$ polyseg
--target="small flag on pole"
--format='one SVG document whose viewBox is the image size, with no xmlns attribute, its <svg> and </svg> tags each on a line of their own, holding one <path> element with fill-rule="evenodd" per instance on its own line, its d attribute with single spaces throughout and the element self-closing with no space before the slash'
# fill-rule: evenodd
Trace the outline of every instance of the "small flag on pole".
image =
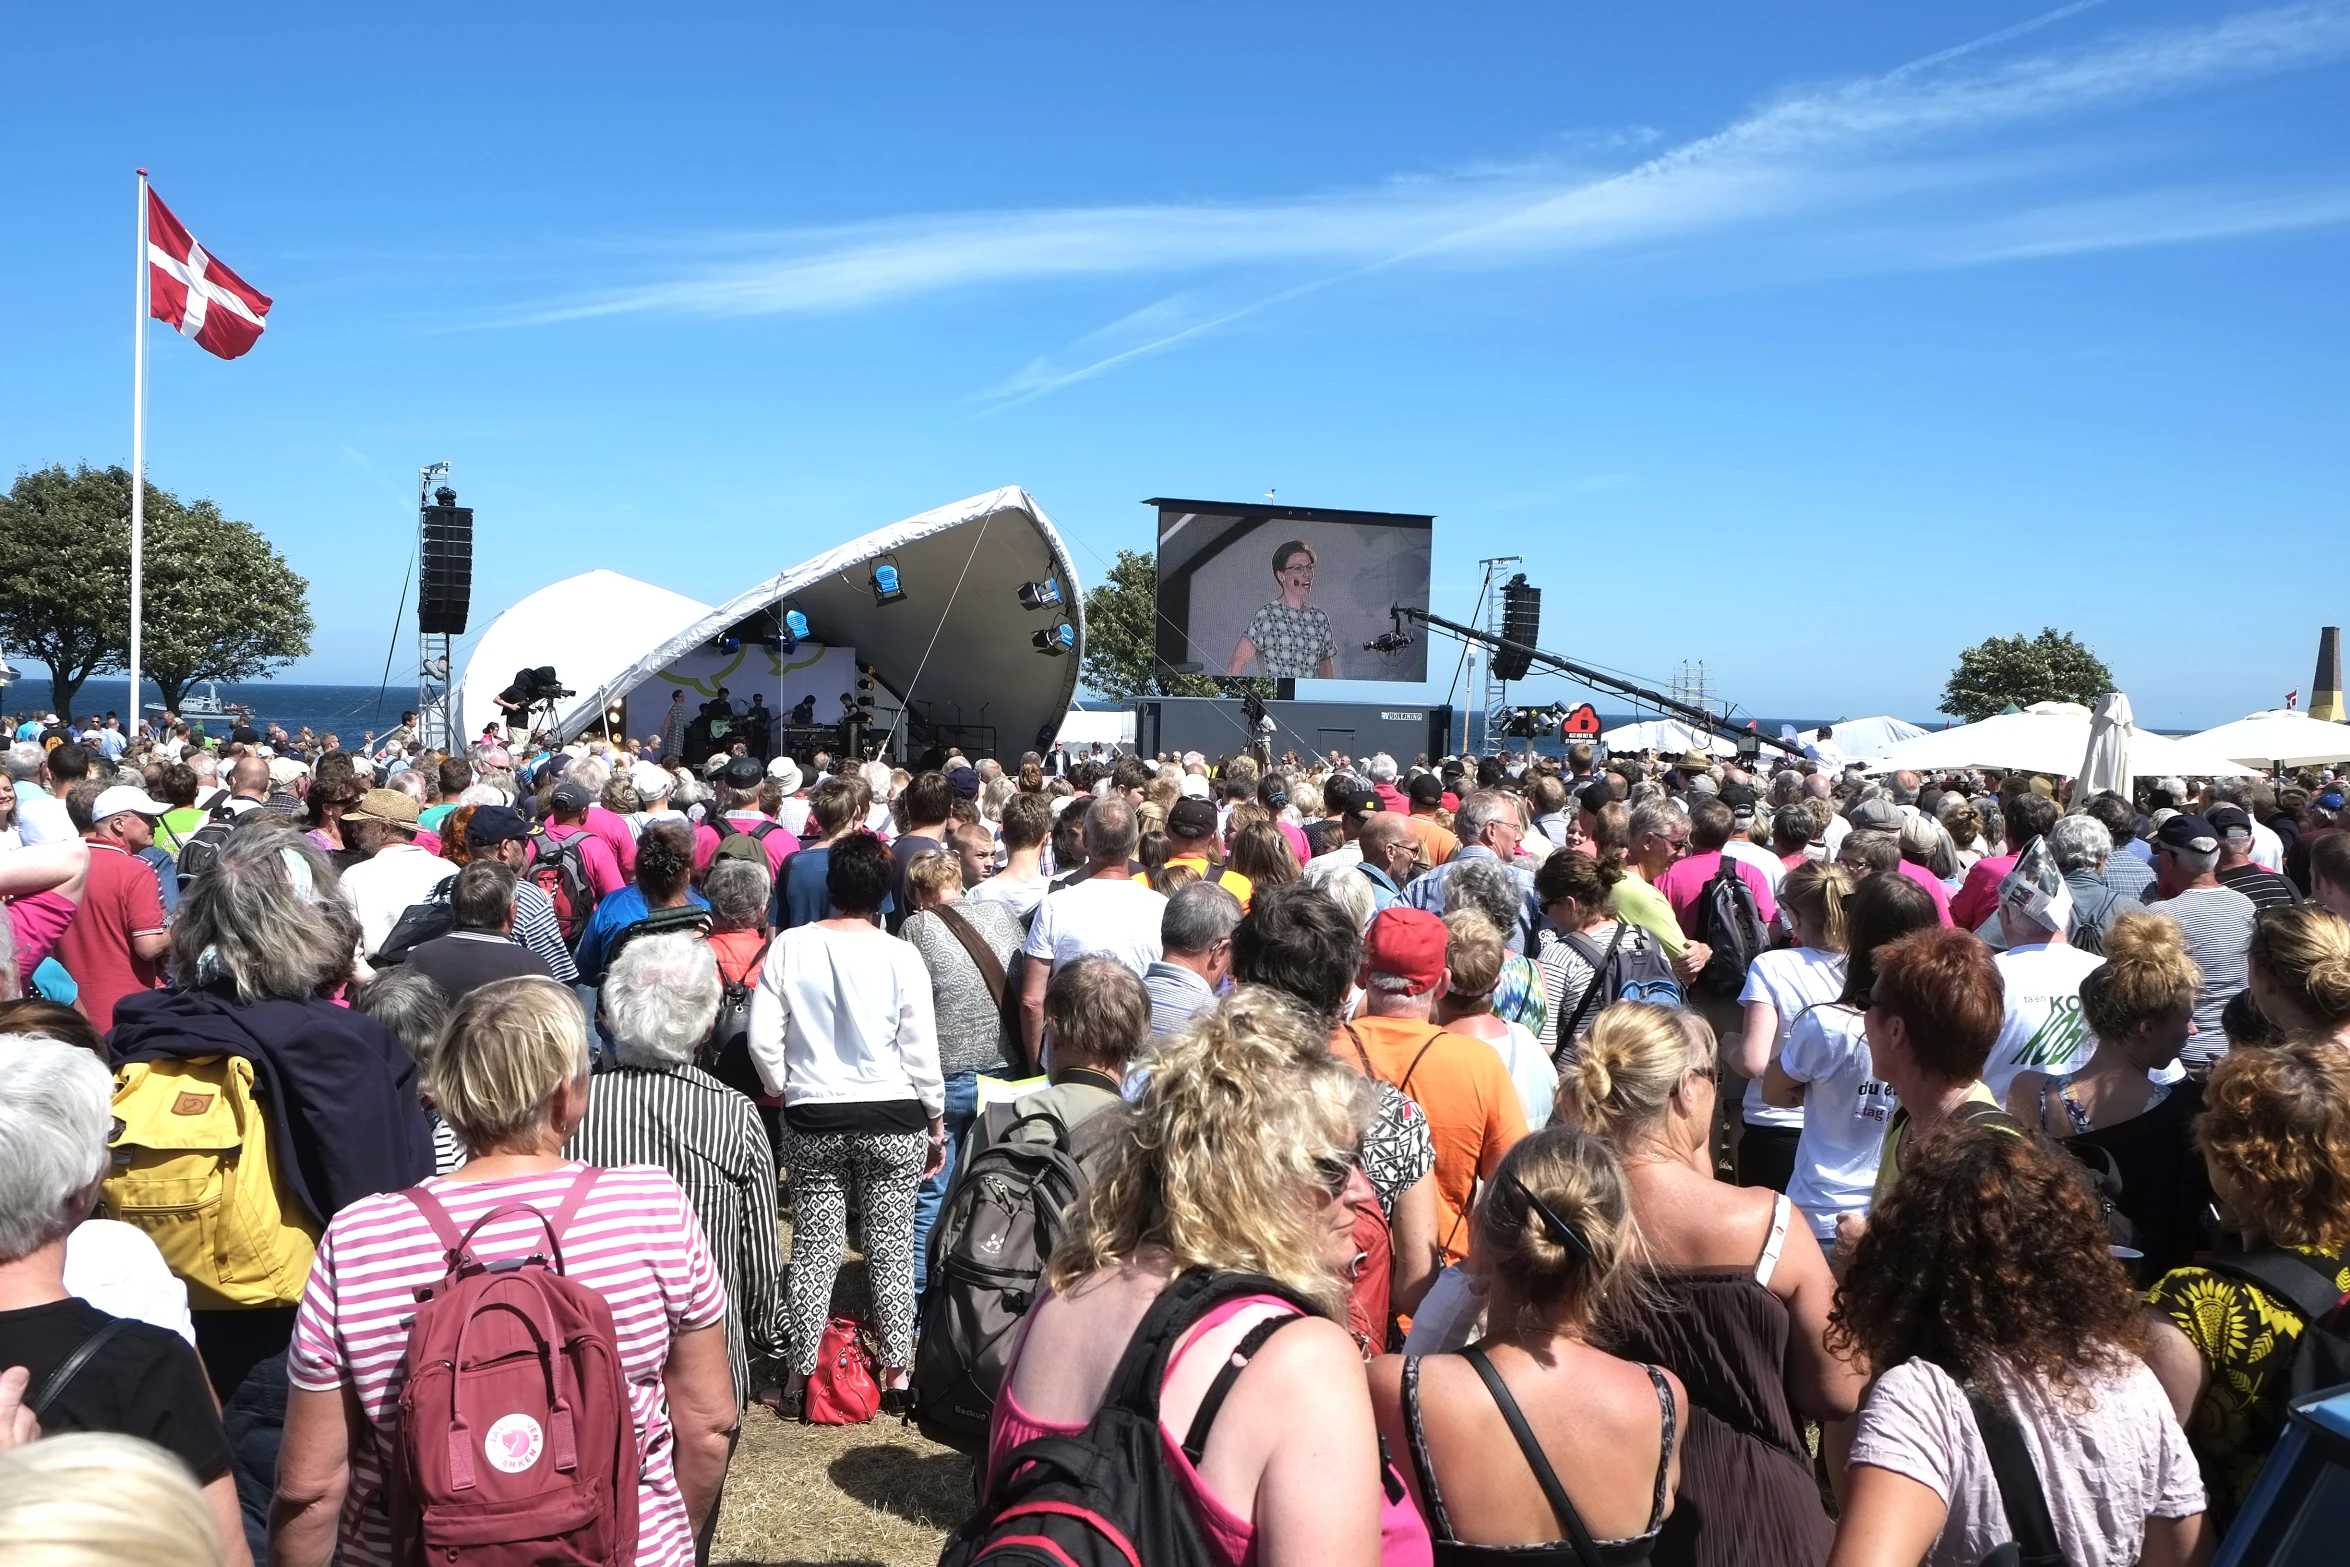
<svg viewBox="0 0 2350 1567">
<path fill-rule="evenodd" d="M 2286 710 L 2293 710 L 2297 705 L 2299 693 L 2297 688 L 2288 693 L 2285 702 Z"/>
<path fill-rule="evenodd" d="M 148 250 L 152 317 L 168 324 L 216 356 L 231 360 L 249 351 L 264 331 L 272 300 L 250 286 L 216 258 L 207 253 L 149 187 Z"/>
</svg>

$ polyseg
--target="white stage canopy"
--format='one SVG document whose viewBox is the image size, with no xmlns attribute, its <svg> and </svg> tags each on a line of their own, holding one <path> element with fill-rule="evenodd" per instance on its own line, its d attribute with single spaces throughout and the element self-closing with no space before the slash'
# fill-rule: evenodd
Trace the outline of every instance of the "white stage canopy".
<svg viewBox="0 0 2350 1567">
<path fill-rule="evenodd" d="M 2256 767 L 2265 767 L 2272 763 L 2288 766 L 2319 765 L 2350 760 L 2350 724 L 2320 720 L 2293 709 L 2263 711 L 2198 734 L 2191 740 L 2199 749 Z"/>
<path fill-rule="evenodd" d="M 2067 778 L 2080 774 L 2087 753 L 2092 711 L 2079 703 L 2038 702 L 2020 713 L 2003 714 L 1896 744 L 1869 769 L 1875 773 L 1906 769 L 1923 772 L 1973 767 L 2032 772 Z M 2141 729 L 2133 732 L 2129 745 L 2129 773 L 2136 777 L 2246 776 L 2249 770 L 2195 742 L 2171 739 Z"/>
<path fill-rule="evenodd" d="M 1839 720 L 1828 726 L 1832 743 L 1840 754 L 1849 760 L 1862 761 L 1884 755 L 1899 743 L 1931 733 L 1921 726 L 1891 715 Z M 1817 743 L 1821 730 L 1814 729 L 1800 732 L 1796 738 L 1799 746 Z"/>
<path fill-rule="evenodd" d="M 678 658 L 715 641 L 769 607 L 797 608 L 809 618 L 811 644 L 853 649 L 887 693 L 882 709 L 904 704 L 914 721 L 949 728 L 967 753 L 986 746 L 976 731 L 993 731 L 994 751 L 1007 761 L 1050 744 L 1073 697 L 1083 645 L 1082 587 L 1055 525 L 1024 489 L 1014 486 L 979 495 L 880 528 L 805 561 L 711 608 L 660 588 L 600 570 L 551 584 L 502 613 L 477 643 L 455 694 L 467 737 L 500 718 L 494 699 L 521 668 L 551 665 L 577 695 L 558 709 L 557 728 L 566 737 L 594 729 L 608 703 L 626 696 Z M 1028 611 L 1016 598 L 1021 585 L 1048 577 L 1059 583 L 1064 601 L 1058 611 Z M 1062 619 L 1074 627 L 1077 645 L 1061 657 L 1040 654 L 1031 637 Z M 905 597 L 888 605 L 878 604 L 868 580 L 875 563 L 895 564 Z M 632 711 L 632 729 L 647 733 L 646 716 L 668 706 L 665 691 Z M 750 553 L 747 539 L 721 552 L 730 557 Z M 836 701 L 819 710 L 823 721 L 837 717 Z"/>
</svg>

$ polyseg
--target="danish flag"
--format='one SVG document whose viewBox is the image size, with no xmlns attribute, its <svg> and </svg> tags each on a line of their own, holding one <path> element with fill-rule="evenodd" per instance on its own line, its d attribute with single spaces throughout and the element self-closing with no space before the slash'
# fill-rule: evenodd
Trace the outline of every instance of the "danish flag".
<svg viewBox="0 0 2350 1567">
<path fill-rule="evenodd" d="M 148 192 L 148 260 L 151 296 L 150 313 L 219 358 L 234 359 L 250 350 L 265 328 L 272 300 L 254 289 L 200 245 L 150 188 Z"/>
</svg>

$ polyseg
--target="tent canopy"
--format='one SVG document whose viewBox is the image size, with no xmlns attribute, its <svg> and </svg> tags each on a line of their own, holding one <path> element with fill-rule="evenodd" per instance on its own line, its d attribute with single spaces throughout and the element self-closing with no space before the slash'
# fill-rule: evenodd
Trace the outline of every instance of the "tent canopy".
<svg viewBox="0 0 2350 1567">
<path fill-rule="evenodd" d="M 1653 719 L 1620 726 L 1601 735 L 1600 740 L 1613 752 L 1636 752 L 1645 748 L 1675 755 L 1694 749 L 1719 758 L 1737 754 L 1736 743 L 1681 721 L 1670 719 Z"/>
<path fill-rule="evenodd" d="M 1882 756 L 1897 744 L 1930 733 L 1923 727 L 1889 715 L 1839 720 L 1826 727 L 1832 731 L 1832 743 L 1845 758 L 1858 760 Z M 1800 745 L 1817 743 L 1820 729 L 1802 731 L 1797 738 Z"/>
<path fill-rule="evenodd" d="M 578 695 L 558 711 L 557 728 L 567 738 L 595 727 L 609 701 L 627 695 L 680 656 L 724 636 L 749 617 L 786 602 L 807 614 L 813 644 L 852 648 L 921 734 L 927 725 L 960 726 L 966 751 L 982 747 L 973 730 L 992 730 L 995 752 L 1007 759 L 1050 744 L 1074 693 L 1083 646 L 1082 587 L 1055 525 L 1024 489 L 1014 486 L 968 498 L 875 530 L 758 583 L 714 608 L 602 570 L 553 584 L 508 609 L 484 634 L 469 660 L 460 690 L 460 712 L 471 734 L 499 716 L 493 699 L 519 668 L 551 664 Z M 1029 611 L 1016 598 L 1022 584 L 1049 577 L 1059 582 L 1063 603 L 1057 613 Z M 1075 630 L 1077 646 L 1060 658 L 1039 654 L 1030 638 L 1065 618 Z M 897 567 L 904 597 L 879 605 L 867 578 L 884 559 Z"/>
<path fill-rule="evenodd" d="M 2350 724 L 2320 720 L 2290 708 L 2259 712 L 2193 736 L 2192 743 L 2202 750 L 2259 768 L 2273 763 L 2288 766 L 2317 765 L 2350 760 Z"/>
<path fill-rule="evenodd" d="M 2016 713 L 2003 713 L 1974 723 L 1931 733 L 1894 745 L 1870 770 L 1880 772 L 1906 769 L 1924 772 L 1973 767 L 2042 773 L 2054 777 L 2073 777 L 2080 773 L 2087 750 L 2092 717 L 2089 707 L 2074 703 L 2045 702 Z M 2246 776 L 2249 770 L 2194 743 L 2136 730 L 2129 741 L 2129 770 L 2132 777 L 2193 776 Z"/>
</svg>

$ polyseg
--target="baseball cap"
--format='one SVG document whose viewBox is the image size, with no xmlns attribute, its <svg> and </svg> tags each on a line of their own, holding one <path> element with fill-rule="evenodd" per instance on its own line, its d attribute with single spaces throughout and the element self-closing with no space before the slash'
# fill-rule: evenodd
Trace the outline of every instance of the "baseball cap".
<svg viewBox="0 0 2350 1567">
<path fill-rule="evenodd" d="M 1416 805 L 1435 805 L 1441 802 L 1444 792 L 1444 783 L 1439 775 L 1431 773 L 1421 773 L 1411 779 L 1408 791 L 1409 799 Z"/>
<path fill-rule="evenodd" d="M 1751 819 L 1756 813 L 1759 797 L 1754 789 L 1747 785 L 1735 784 L 1722 788 L 1719 792 L 1720 801 L 1730 808 L 1735 819 Z"/>
<path fill-rule="evenodd" d="M 116 785 L 101 791 L 94 800 L 91 811 L 93 823 L 124 812 L 131 812 L 152 818 L 159 818 L 169 812 L 172 807 L 149 796 L 143 789 L 132 786 Z"/>
<path fill-rule="evenodd" d="M 593 795 L 583 780 L 567 776 L 557 783 L 550 796 L 550 802 L 555 808 L 568 811 L 586 809 L 593 801 Z"/>
<path fill-rule="evenodd" d="M 2330 791 L 2317 797 L 2315 804 L 2324 809 L 2332 811 L 2340 811 L 2345 803 L 2345 796 L 2337 791 Z"/>
<path fill-rule="evenodd" d="M 1708 773 L 1697 773 L 1688 778 L 1688 788 L 1693 794 L 1710 795 L 1719 795 L 1719 785 Z"/>
<path fill-rule="evenodd" d="M 963 800 L 975 800 L 981 791 L 981 781 L 976 769 L 966 766 L 952 769 L 945 775 L 951 793 L 957 798 Z"/>
<path fill-rule="evenodd" d="M 531 827 L 518 812 L 509 807 L 485 805 L 474 808 L 466 828 L 466 838 L 469 845 L 486 846 L 501 842 L 528 840 Z"/>
<path fill-rule="evenodd" d="M 1384 808 L 1379 797 L 1373 790 L 1357 790 L 1348 800 L 1345 815 L 1359 817 L 1378 812 Z"/>
<path fill-rule="evenodd" d="M 240 724 L 231 731 L 229 738 L 232 743 L 250 745 L 259 744 L 261 737 L 259 731 L 249 724 Z"/>
<path fill-rule="evenodd" d="M 1858 802 L 1849 813 L 1848 820 L 1853 828 L 1898 832 L 1902 821 L 1902 813 L 1892 801 L 1881 798 L 1875 798 Z"/>
<path fill-rule="evenodd" d="M 401 791 L 385 788 L 372 788 L 363 794 L 356 806 L 345 812 L 345 820 L 370 821 L 412 826 L 419 821 L 419 807 L 414 798 Z"/>
<path fill-rule="evenodd" d="M 2181 813 L 2164 820 L 2154 833 L 2154 842 L 2159 845 L 2200 854 L 2214 853 L 2219 847 L 2219 840 L 2211 822 L 2202 816 Z"/>
<path fill-rule="evenodd" d="M 1169 808 L 1167 822 L 1170 836 L 1191 840 L 1203 839 L 1213 836 L 1217 828 L 1217 810 L 1205 799 L 1185 797 L 1177 800 Z"/>
<path fill-rule="evenodd" d="M 2232 805 L 2221 805 L 2210 811 L 2206 818 L 2212 828 L 2221 835 L 2231 837 L 2240 835 L 2249 841 L 2252 834 L 2252 822 L 2248 814 L 2239 807 Z"/>
<path fill-rule="evenodd" d="M 1433 988 L 1445 972 L 1448 931 L 1443 921 L 1428 911 L 1398 906 L 1380 912 L 1369 927 L 1366 949 L 1367 966 L 1372 973 L 1407 980 L 1410 994 L 1419 995 Z"/>
<path fill-rule="evenodd" d="M 721 780 L 730 787 L 741 789 L 750 789 L 758 787 L 765 777 L 765 770 L 756 757 L 745 755 L 730 758 L 725 764 L 720 774 Z"/>
</svg>

